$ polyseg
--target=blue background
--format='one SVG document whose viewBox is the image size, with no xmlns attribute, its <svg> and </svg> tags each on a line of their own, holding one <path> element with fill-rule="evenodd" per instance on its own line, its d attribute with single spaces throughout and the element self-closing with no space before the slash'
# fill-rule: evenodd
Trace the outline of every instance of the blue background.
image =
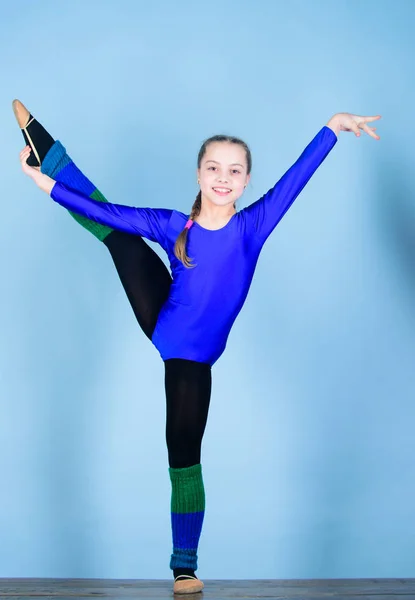
<svg viewBox="0 0 415 600">
<path fill-rule="evenodd" d="M 24 144 L 10 106 L 14 97 L 23 101 L 111 201 L 139 206 L 167 207 L 189 212 L 197 192 L 195 168 L 200 143 L 212 134 L 227 133 L 244 138 L 253 152 L 252 180 L 238 206 L 247 206 L 273 186 L 332 115 L 339 112 L 383 116 L 377 125 L 381 140 L 341 132 L 339 141 L 265 245 L 246 304 L 235 324 L 225 354 L 214 367 L 211 408 L 202 448 L 206 514 L 199 549 L 200 578 L 415 577 L 415 435 L 415 296 L 414 3 L 410 1 L 227 1 L 84 1 L 3 3 L 0 25 L 1 84 L 0 103 L 2 184 L 0 254 L 2 280 L 0 303 L 0 389 L 1 411 L 0 577 L 50 577 L 170 578 L 170 487 L 165 439 L 164 367 L 157 352 L 138 327 L 106 248 L 21 174 L 18 154 Z"/>
</svg>

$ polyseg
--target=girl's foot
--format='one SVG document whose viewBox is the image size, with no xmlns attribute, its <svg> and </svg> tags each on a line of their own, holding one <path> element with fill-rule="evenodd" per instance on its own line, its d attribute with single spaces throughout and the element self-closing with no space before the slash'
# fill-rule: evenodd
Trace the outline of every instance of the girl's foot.
<svg viewBox="0 0 415 600">
<path fill-rule="evenodd" d="M 28 123 L 30 117 L 30 113 L 26 108 L 19 100 L 15 99 L 12 104 L 13 110 L 17 121 L 20 128 L 23 129 Z"/>
<path fill-rule="evenodd" d="M 32 116 L 28 110 L 19 100 L 15 99 L 12 104 L 13 109 L 16 119 L 24 137 L 26 144 L 30 146 L 32 150 L 28 160 L 28 165 L 34 167 L 40 167 L 43 160 L 49 150 L 53 145 L 55 141 L 39 122 Z"/>
<path fill-rule="evenodd" d="M 201 592 L 204 586 L 203 582 L 196 577 L 188 575 L 180 575 L 174 579 L 174 586 L 173 590 L 174 594 L 190 594 L 194 593 Z"/>
</svg>

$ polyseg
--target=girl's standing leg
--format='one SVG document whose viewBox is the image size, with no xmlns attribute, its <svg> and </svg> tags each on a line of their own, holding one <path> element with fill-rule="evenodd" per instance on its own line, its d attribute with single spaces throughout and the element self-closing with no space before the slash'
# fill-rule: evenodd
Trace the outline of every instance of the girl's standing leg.
<svg viewBox="0 0 415 600">
<path fill-rule="evenodd" d="M 173 538 L 173 552 L 171 556 L 170 567 L 174 572 L 175 578 L 181 575 L 189 575 L 194 576 L 197 569 L 197 552 L 205 511 L 205 494 L 202 474 L 201 457 L 201 445 L 207 421 L 212 387 L 211 366 L 207 364 L 183 359 L 170 359 L 165 361 L 165 383 L 167 407 L 166 437 L 170 469 L 169 470 L 172 487 L 171 508 L 171 518 Z"/>
</svg>

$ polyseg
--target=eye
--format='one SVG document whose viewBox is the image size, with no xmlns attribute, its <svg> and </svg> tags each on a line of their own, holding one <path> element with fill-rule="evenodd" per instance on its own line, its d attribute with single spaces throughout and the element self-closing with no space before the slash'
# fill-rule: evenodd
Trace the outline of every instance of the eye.
<svg viewBox="0 0 415 600">
<path fill-rule="evenodd" d="M 237 169 L 233 169 L 232 172 L 234 173 L 238 173 L 239 175 L 240 171 Z M 211 166 L 207 168 L 209 169 L 207 170 L 212 170 L 217 168 L 213 166 Z"/>
</svg>

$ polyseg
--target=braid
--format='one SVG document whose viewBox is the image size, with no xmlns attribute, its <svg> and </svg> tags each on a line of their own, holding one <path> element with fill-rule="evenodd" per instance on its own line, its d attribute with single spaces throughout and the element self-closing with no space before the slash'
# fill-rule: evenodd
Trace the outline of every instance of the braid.
<svg viewBox="0 0 415 600">
<path fill-rule="evenodd" d="M 188 268 L 194 268 L 195 265 L 191 264 L 191 259 L 187 256 L 186 249 L 186 245 L 188 234 L 189 229 L 185 227 L 178 237 L 176 241 L 174 249 L 174 253 L 177 258 L 182 261 L 184 265 Z M 200 190 L 190 212 L 189 220 L 194 221 L 196 217 L 200 214 L 201 208 L 201 199 L 202 195 Z"/>
<path fill-rule="evenodd" d="M 193 220 L 198 216 L 200 215 L 201 209 L 201 199 L 202 195 L 200 190 L 199 192 L 194 203 L 192 207 L 191 213 L 189 219 Z"/>
</svg>

